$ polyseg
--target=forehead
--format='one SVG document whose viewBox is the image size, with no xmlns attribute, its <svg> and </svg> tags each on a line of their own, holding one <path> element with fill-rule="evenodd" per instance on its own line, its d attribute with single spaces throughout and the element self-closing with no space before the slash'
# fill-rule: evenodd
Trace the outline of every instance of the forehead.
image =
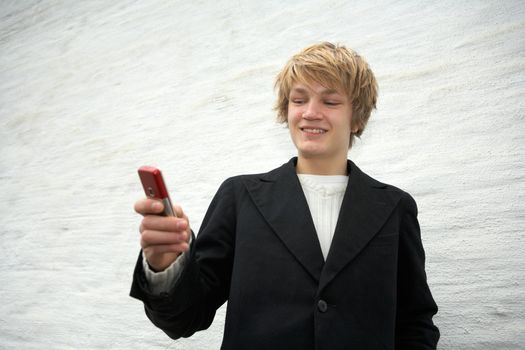
<svg viewBox="0 0 525 350">
<path fill-rule="evenodd" d="M 293 82 L 289 93 L 309 94 L 322 95 L 338 95 L 344 98 L 344 94 L 341 93 L 336 89 L 332 87 L 326 87 L 317 82 L 306 83 L 298 82 Z"/>
</svg>

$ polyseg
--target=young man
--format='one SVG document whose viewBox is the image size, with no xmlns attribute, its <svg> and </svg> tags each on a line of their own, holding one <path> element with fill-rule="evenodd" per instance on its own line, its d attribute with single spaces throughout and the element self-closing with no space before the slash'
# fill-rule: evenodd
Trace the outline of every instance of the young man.
<svg viewBox="0 0 525 350">
<path fill-rule="evenodd" d="M 354 138 L 363 132 L 377 99 L 377 85 L 374 75 L 362 57 L 342 46 L 323 43 L 307 48 L 292 58 L 277 77 L 278 100 L 276 106 L 279 120 L 287 124 L 298 154 L 286 164 L 267 173 L 232 177 L 222 184 L 210 205 L 197 238 L 193 238 L 187 218 L 179 207 L 175 208 L 179 218 L 157 216 L 162 210 L 162 204 L 146 199 L 135 203 L 135 210 L 144 216 L 140 229 L 142 251 L 136 266 L 131 295 L 143 301 L 149 319 L 173 338 L 188 337 L 211 324 L 217 308 L 228 301 L 222 349 L 360 349 L 435 349 L 440 333 L 431 320 L 437 309 L 426 281 L 424 255 L 417 218 L 417 207 L 411 196 L 400 189 L 378 182 L 365 174 L 346 157 Z"/>
</svg>

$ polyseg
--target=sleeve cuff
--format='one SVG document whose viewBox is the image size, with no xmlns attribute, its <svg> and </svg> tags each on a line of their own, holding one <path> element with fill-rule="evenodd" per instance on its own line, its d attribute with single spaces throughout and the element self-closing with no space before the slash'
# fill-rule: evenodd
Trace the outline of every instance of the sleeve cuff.
<svg viewBox="0 0 525 350">
<path fill-rule="evenodd" d="M 180 255 L 169 267 L 164 270 L 160 272 L 154 272 L 149 266 L 146 259 L 143 254 L 142 264 L 146 279 L 148 283 L 149 289 L 152 294 L 161 295 L 162 293 L 166 293 L 170 291 L 177 281 L 182 274 L 185 265 L 187 252 Z"/>
</svg>

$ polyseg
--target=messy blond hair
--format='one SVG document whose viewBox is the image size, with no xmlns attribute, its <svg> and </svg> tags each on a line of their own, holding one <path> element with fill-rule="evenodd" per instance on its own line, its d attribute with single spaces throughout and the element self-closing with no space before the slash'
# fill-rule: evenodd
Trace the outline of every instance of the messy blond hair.
<svg viewBox="0 0 525 350">
<path fill-rule="evenodd" d="M 290 92 L 294 83 L 308 83 L 316 82 L 327 88 L 333 89 L 346 96 L 352 104 L 352 125 L 357 125 L 357 132 L 351 133 L 349 146 L 353 144 L 354 138 L 361 135 L 370 117 L 372 110 L 376 108 L 378 89 L 377 82 L 374 75 L 367 62 L 354 51 L 343 46 L 326 42 L 307 47 L 292 57 L 276 77 L 275 86 L 277 93 L 277 99 L 274 108 L 277 112 L 277 121 L 281 123 L 287 123 L 288 108 Z"/>
</svg>

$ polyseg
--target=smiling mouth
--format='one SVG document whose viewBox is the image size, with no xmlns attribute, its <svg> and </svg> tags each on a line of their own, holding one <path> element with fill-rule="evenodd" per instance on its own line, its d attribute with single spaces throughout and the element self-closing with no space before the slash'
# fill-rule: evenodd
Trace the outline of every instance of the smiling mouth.
<svg viewBox="0 0 525 350">
<path fill-rule="evenodd" d="M 300 128 L 303 132 L 315 134 L 324 134 L 326 131 L 327 130 L 316 128 Z"/>
</svg>

